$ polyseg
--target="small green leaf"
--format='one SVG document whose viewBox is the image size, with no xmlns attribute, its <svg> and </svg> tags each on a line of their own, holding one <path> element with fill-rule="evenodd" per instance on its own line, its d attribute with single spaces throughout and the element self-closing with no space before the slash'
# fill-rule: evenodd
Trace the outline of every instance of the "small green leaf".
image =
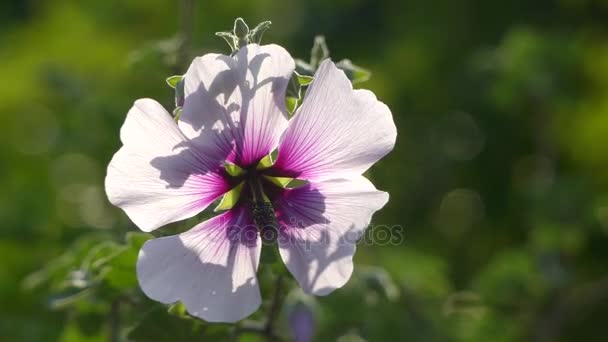
<svg viewBox="0 0 608 342">
<path fill-rule="evenodd" d="M 171 87 L 175 89 L 180 81 L 182 81 L 183 77 L 183 75 L 173 75 L 175 76 L 168 77 L 166 80 L 167 84 Z"/>
<path fill-rule="evenodd" d="M 233 208 L 239 200 L 243 187 L 245 182 L 243 181 L 236 186 L 225 194 L 222 199 L 218 205 L 214 210 L 215 212 L 223 210 L 227 210 Z"/>
<path fill-rule="evenodd" d="M 237 177 L 242 175 L 246 173 L 247 172 L 240 167 L 238 165 L 227 162 L 224 163 L 224 164 L 226 172 L 231 176 L 233 177 Z"/>
<path fill-rule="evenodd" d="M 336 66 L 345 72 L 346 76 L 350 79 L 353 84 L 360 83 L 369 80 L 371 76 L 371 72 L 358 66 L 353 64 L 350 60 L 344 59 L 337 63 Z"/>
</svg>

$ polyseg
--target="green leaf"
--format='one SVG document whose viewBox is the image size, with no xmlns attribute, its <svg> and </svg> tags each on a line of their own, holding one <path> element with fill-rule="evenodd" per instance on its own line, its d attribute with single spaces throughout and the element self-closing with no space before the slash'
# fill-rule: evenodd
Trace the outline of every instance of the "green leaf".
<svg viewBox="0 0 608 342">
<path fill-rule="evenodd" d="M 344 59 L 337 63 L 336 66 L 345 72 L 346 76 L 350 79 L 353 84 L 360 83 L 369 80 L 371 76 L 371 72 L 358 66 L 353 64 L 350 60 Z"/>
<path fill-rule="evenodd" d="M 126 234 L 126 245 L 121 245 L 115 244 L 112 249 L 107 249 L 104 256 L 100 257 L 98 256 L 91 265 L 92 269 L 96 274 L 96 279 L 105 283 L 110 286 L 110 288 L 123 291 L 138 287 L 135 269 L 139 251 L 145 242 L 153 237 L 150 233 L 130 232 Z"/>
<path fill-rule="evenodd" d="M 227 162 L 224 163 L 224 164 L 226 172 L 231 176 L 236 177 L 240 176 L 244 174 L 245 174 L 245 170 L 242 169 L 242 168 L 235 164 Z"/>
<path fill-rule="evenodd" d="M 187 318 L 179 317 L 169 314 L 166 309 L 160 307 L 146 314 L 143 319 L 139 322 L 128 332 L 127 337 L 129 341 L 140 342 L 147 342 L 151 341 L 160 342 L 179 342 L 196 341 L 219 340 L 226 340 L 228 336 L 228 332 L 226 328 L 215 332 L 215 336 L 211 337 L 207 329 L 208 325 L 201 321 Z"/>
<path fill-rule="evenodd" d="M 140 232 L 127 232 L 126 236 L 126 240 L 130 247 L 136 250 L 142 249 L 141 248 L 145 242 L 153 238 L 154 237 L 152 234 Z"/>
<path fill-rule="evenodd" d="M 178 83 L 182 81 L 183 77 L 183 75 L 175 75 L 170 77 L 169 76 L 166 80 L 166 83 L 171 87 L 175 89 L 177 87 Z"/>
<path fill-rule="evenodd" d="M 390 301 L 396 301 L 399 297 L 399 289 L 387 271 L 383 268 L 371 266 L 361 266 L 359 272 L 361 279 L 366 287 L 371 290 L 380 294 Z"/>
<path fill-rule="evenodd" d="M 71 287 L 73 288 L 64 289 L 62 292 L 51 295 L 49 299 L 49 304 L 50 308 L 56 310 L 63 309 L 70 306 L 83 299 L 88 297 L 93 292 L 91 288 L 86 288 L 86 289 Z"/>
<path fill-rule="evenodd" d="M 225 194 L 220 202 L 214 210 L 215 212 L 223 210 L 227 210 L 233 208 L 239 200 L 243 187 L 245 182 L 243 181 L 236 186 Z"/>
<path fill-rule="evenodd" d="M 79 331 L 83 333 L 83 335 L 88 336 L 93 336 L 99 333 L 104 326 L 106 318 L 106 316 L 99 312 L 88 312 L 86 313 L 81 313 L 74 318 L 76 324 L 77 324 Z"/>
<path fill-rule="evenodd" d="M 136 264 L 139 251 L 133 248 L 125 247 L 122 252 L 116 255 L 104 265 L 100 273 L 100 277 L 112 288 L 120 290 L 126 290 L 138 287 L 136 275 Z"/>
</svg>

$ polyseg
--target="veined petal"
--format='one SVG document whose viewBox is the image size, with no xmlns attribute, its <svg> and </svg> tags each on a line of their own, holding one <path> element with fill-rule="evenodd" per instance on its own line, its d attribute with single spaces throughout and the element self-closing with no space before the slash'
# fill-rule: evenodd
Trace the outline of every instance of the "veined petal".
<svg viewBox="0 0 608 342">
<path fill-rule="evenodd" d="M 337 68 L 330 60 L 326 60 L 320 66 L 301 106 L 289 124 L 279 144 L 277 160 L 274 167 L 280 174 L 315 181 L 336 178 L 352 178 L 360 175 L 392 149 L 396 138 L 396 130 L 391 113 L 387 106 L 378 100 L 372 92 L 365 90 L 353 90 L 351 83 L 342 71 Z"/>
<path fill-rule="evenodd" d="M 296 65 L 287 51 L 277 45 L 258 46 L 254 43 L 240 49 L 234 57 L 216 54 L 208 54 L 195 59 L 185 75 L 185 102 L 179 124 L 183 132 L 208 153 L 219 159 L 227 160 L 241 166 L 247 166 L 264 157 L 275 148 L 287 124 L 287 111 L 285 107 L 285 89 Z"/>
<path fill-rule="evenodd" d="M 137 264 L 137 273 L 140 286 L 145 294 L 150 298 L 167 304 L 182 301 L 190 314 L 210 322 L 235 322 L 251 314 L 259 307 L 261 300 L 256 274 L 261 250 L 261 242 L 256 230 L 248 216 L 246 209 L 235 208 L 198 225 L 187 232 L 178 235 L 149 240 L 141 249 Z"/>
<path fill-rule="evenodd" d="M 351 276 L 353 268 L 352 260 L 356 247 L 356 243 L 369 224 L 373 214 L 388 202 L 388 194 L 377 190 L 365 177 L 360 176 L 350 180 L 330 180 L 318 183 L 310 183 L 302 187 L 284 190 L 282 198 L 275 203 L 280 228 L 279 245 L 281 257 L 304 291 L 316 295 L 325 295 L 344 285 Z"/>
<path fill-rule="evenodd" d="M 168 223 L 192 217 L 204 209 L 217 198 L 229 189 L 229 185 L 220 173 L 218 164 L 201 154 L 196 149 L 180 131 L 172 118 L 160 104 L 150 99 L 141 99 L 136 101 L 128 114 L 121 131 L 122 147 L 113 157 L 108 167 L 105 185 L 107 195 L 111 203 L 121 208 L 142 231 L 150 231 Z"/>
</svg>

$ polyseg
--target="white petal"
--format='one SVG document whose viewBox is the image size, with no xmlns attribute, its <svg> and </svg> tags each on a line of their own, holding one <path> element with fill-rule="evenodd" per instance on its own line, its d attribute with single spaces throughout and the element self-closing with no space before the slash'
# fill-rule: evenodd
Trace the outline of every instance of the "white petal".
<svg viewBox="0 0 608 342">
<path fill-rule="evenodd" d="M 211 322 L 235 322 L 253 313 L 260 305 L 261 299 L 256 276 L 261 247 L 261 243 L 255 227 L 251 226 L 245 210 L 236 208 L 200 224 L 189 231 L 179 235 L 150 240 L 141 249 L 137 265 L 137 273 L 140 286 L 145 294 L 150 298 L 167 304 L 182 301 L 190 314 Z"/>
<path fill-rule="evenodd" d="M 337 68 L 331 61 L 327 60 L 320 65 L 313 82 L 304 99 L 302 106 L 295 115 L 281 139 L 275 168 L 283 174 L 310 180 L 318 181 L 335 178 L 350 178 L 360 175 L 393 148 L 396 137 L 396 130 L 391 113 L 387 106 L 377 100 L 372 92 L 365 90 L 353 90 L 351 83 L 342 71 Z"/>
<path fill-rule="evenodd" d="M 260 46 L 252 44 L 240 49 L 234 57 L 215 54 L 208 54 L 195 59 L 185 75 L 185 101 L 179 125 L 183 132 L 205 150 L 221 159 L 228 160 L 241 166 L 247 166 L 261 159 L 274 149 L 287 124 L 287 111 L 285 107 L 285 93 L 286 87 L 295 67 L 292 57 L 282 47 L 275 45 Z"/>
<path fill-rule="evenodd" d="M 129 112 L 121 131 L 121 139 L 124 145 L 114 156 L 108 167 L 105 183 L 106 192 L 111 203 L 121 208 L 141 230 L 150 231 L 168 223 L 192 217 L 204 209 L 214 200 L 227 191 L 229 185 L 219 173 L 219 164 L 201 155 L 183 135 L 172 118 L 159 103 L 150 99 L 137 100 Z"/>
<path fill-rule="evenodd" d="M 281 228 L 281 233 L 279 241 L 280 253 L 287 267 L 305 292 L 317 295 L 325 295 L 344 285 L 351 276 L 353 268 L 352 259 L 354 255 L 357 241 L 370 223 L 372 215 L 388 201 L 388 194 L 378 190 L 364 177 L 360 176 L 351 180 L 331 180 L 319 183 L 311 183 L 305 186 L 285 191 L 282 198 L 274 204 Z"/>
</svg>

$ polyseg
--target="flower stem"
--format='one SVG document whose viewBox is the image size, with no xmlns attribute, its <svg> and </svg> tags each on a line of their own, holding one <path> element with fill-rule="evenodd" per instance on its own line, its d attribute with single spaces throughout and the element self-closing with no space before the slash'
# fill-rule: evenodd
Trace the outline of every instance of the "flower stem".
<svg viewBox="0 0 608 342">
<path fill-rule="evenodd" d="M 278 274 L 275 285 L 275 290 L 270 307 L 268 313 L 267 322 L 266 320 L 265 330 L 268 335 L 272 336 L 276 320 L 280 311 L 282 302 L 283 294 L 283 274 Z"/>
<path fill-rule="evenodd" d="M 120 334 L 120 309 L 121 299 L 117 298 L 112 301 L 110 311 L 108 315 L 109 325 L 109 342 L 118 342 Z"/>
<path fill-rule="evenodd" d="M 275 324 L 279 314 L 282 305 L 284 281 L 283 275 L 279 274 L 276 279 L 274 292 L 267 315 L 265 323 L 259 322 L 253 322 L 245 321 L 234 329 L 233 341 L 237 341 L 240 334 L 249 333 L 257 334 L 264 337 L 268 341 L 284 341 L 284 339 L 276 330 L 276 325 Z"/>
</svg>

